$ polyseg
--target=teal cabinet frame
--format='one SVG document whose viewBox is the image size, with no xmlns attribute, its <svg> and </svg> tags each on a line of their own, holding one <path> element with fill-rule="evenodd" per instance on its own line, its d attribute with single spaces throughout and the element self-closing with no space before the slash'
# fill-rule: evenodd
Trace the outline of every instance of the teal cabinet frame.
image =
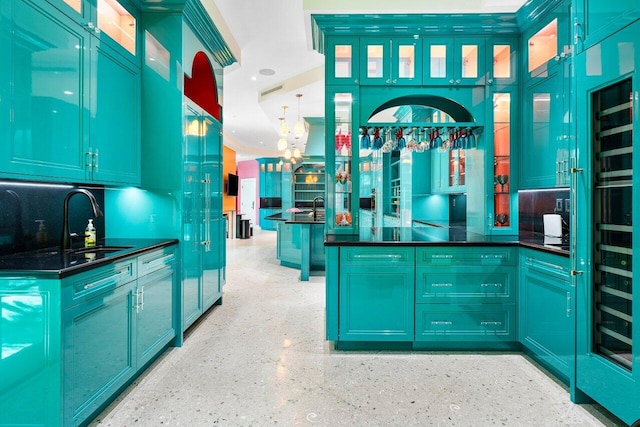
<svg viewBox="0 0 640 427">
<path fill-rule="evenodd" d="M 414 264 L 415 248 L 363 247 L 348 246 L 340 248 L 339 296 L 339 339 L 343 341 L 413 341 L 414 331 Z"/>
<path fill-rule="evenodd" d="M 3 351 L 11 350 L 0 361 L 2 372 L 6 374 L 0 387 L 0 425 L 43 425 L 56 427 L 84 424 L 116 397 L 118 392 L 140 373 L 169 345 L 179 343 L 176 338 L 179 325 L 176 309 L 178 290 L 178 270 L 177 245 L 172 245 L 61 279 L 3 275 L 0 279 L 0 302 L 3 312 L 11 312 L 15 316 L 4 316 L 1 320 Z"/>
<path fill-rule="evenodd" d="M 423 42 L 423 85 L 464 86 L 485 85 L 486 55 L 484 37 L 424 37 Z M 477 50 L 475 59 L 477 67 L 475 72 L 467 74 L 464 69 L 467 63 L 464 54 L 468 46 L 475 46 Z"/>
<path fill-rule="evenodd" d="M 524 133 L 523 142 L 520 147 L 520 189 L 529 189 L 563 187 L 568 187 L 570 183 L 570 138 L 569 134 L 570 118 L 570 62 L 566 61 L 556 68 L 546 77 L 541 77 L 530 80 L 524 89 L 524 110 L 522 128 Z M 534 162 L 530 159 L 539 158 L 538 153 L 547 153 L 538 161 Z"/>
<path fill-rule="evenodd" d="M 362 37 L 360 41 L 360 85 L 420 85 L 422 81 L 422 39 L 409 37 L 383 38 L 374 38 Z M 413 49 L 413 58 L 403 59 L 402 55 L 406 48 Z M 380 53 L 379 57 L 369 57 L 369 48 L 373 48 Z"/>
<path fill-rule="evenodd" d="M 114 184 L 140 185 L 140 124 L 141 102 L 139 58 L 126 56 L 109 41 L 91 32 L 48 3 L 41 2 L 37 5 L 27 0 L 4 3 L 0 12 L 7 22 L 2 31 L 3 45 L 0 49 L 0 60 L 10 65 L 0 89 L 3 95 L 2 117 L 8 125 L 2 136 L 0 168 L 0 176 L 11 178 Z M 23 35 L 35 30 L 33 40 L 39 38 L 50 41 L 39 47 L 28 48 Z M 56 60 L 45 65 L 47 69 L 52 68 L 58 72 L 42 72 L 40 62 L 47 54 L 52 55 Z"/>
<path fill-rule="evenodd" d="M 575 10 L 574 25 L 574 42 L 579 53 L 585 50 L 601 41 L 610 35 L 622 29 L 637 20 L 640 9 L 640 0 L 576 0 L 574 3 Z"/>
<path fill-rule="evenodd" d="M 340 85 L 359 84 L 360 80 L 359 42 L 359 38 L 355 37 L 342 37 L 338 39 L 332 38 L 326 40 L 326 45 L 324 51 L 326 57 L 325 64 L 325 80 L 327 85 Z"/>
<path fill-rule="evenodd" d="M 575 346 L 575 307 L 575 290 L 570 281 L 570 258 L 521 247 L 519 264 L 518 331 L 518 339 L 536 360 L 570 385 L 574 386 Z"/>
</svg>

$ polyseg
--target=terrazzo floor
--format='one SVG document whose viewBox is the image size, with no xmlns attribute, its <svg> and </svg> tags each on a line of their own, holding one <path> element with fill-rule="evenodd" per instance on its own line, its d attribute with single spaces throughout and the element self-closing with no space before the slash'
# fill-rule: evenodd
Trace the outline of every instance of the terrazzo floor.
<svg viewBox="0 0 640 427">
<path fill-rule="evenodd" d="M 169 349 L 109 407 L 92 422 L 91 426 L 354 426 L 615 426 L 616 422 L 595 405 L 575 405 L 570 402 L 568 391 L 520 354 L 345 352 L 333 350 L 324 337 L 324 277 L 311 277 L 310 282 L 300 282 L 298 270 L 281 267 L 276 258 L 276 233 L 258 230 L 249 240 L 227 240 L 227 283 L 224 289 L 223 304 L 210 311 L 188 332 L 183 347 Z"/>
</svg>

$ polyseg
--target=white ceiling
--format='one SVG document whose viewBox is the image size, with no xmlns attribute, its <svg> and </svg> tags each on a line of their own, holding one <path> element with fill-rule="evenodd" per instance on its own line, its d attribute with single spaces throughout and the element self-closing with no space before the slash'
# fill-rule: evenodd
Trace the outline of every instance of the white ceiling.
<svg viewBox="0 0 640 427">
<path fill-rule="evenodd" d="M 296 0 L 201 0 L 216 25 L 238 58 L 238 63 L 225 68 L 223 86 L 223 115 L 224 143 L 236 151 L 238 161 L 261 157 L 274 157 L 279 155 L 276 145 L 283 104 L 288 106 L 286 117 L 292 129 L 298 115 L 298 101 L 295 94 L 301 93 L 299 113 L 300 117 L 324 117 L 324 56 L 313 50 L 310 38 L 310 14 L 315 13 L 429 13 L 503 13 L 514 12 L 529 0 Z M 266 76 L 258 73 L 262 68 L 276 71 L 272 76 Z M 261 93 L 281 85 L 281 89 L 261 97 Z M 297 144 L 302 150 L 307 135 Z M 291 136 L 289 142 L 297 142 Z"/>
</svg>

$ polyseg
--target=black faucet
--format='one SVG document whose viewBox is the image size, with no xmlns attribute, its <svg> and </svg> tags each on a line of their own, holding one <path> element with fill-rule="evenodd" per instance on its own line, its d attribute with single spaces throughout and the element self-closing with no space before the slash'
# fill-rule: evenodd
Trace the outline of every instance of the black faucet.
<svg viewBox="0 0 640 427">
<path fill-rule="evenodd" d="M 322 200 L 323 204 L 323 208 L 325 200 L 323 196 L 316 196 L 313 200 L 313 218 L 315 222 L 317 219 L 317 202 L 320 200 Z"/>
<path fill-rule="evenodd" d="M 61 251 L 63 251 L 70 248 L 70 235 L 68 222 L 69 212 L 68 214 L 69 206 L 69 201 L 72 196 L 76 194 L 84 194 L 89 199 L 95 218 L 103 217 L 103 213 L 100 208 L 94 196 L 90 191 L 83 189 L 74 189 L 68 193 L 64 200 L 63 215 L 63 226 L 61 240 Z"/>
</svg>

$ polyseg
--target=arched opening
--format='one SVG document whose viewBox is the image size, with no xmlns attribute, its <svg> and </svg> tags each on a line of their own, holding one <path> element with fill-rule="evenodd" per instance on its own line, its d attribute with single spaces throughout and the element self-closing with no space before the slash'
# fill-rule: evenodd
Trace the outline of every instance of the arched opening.
<svg viewBox="0 0 640 427">
<path fill-rule="evenodd" d="M 374 110 L 369 119 L 369 123 L 382 121 L 381 118 L 386 117 L 396 117 L 397 121 L 417 123 L 424 122 L 443 122 L 441 119 L 437 120 L 433 120 L 433 112 L 441 112 L 445 115 L 437 115 L 440 117 L 448 116 L 447 121 L 460 122 L 468 124 L 476 122 L 473 115 L 462 105 L 453 100 L 438 96 L 426 95 L 409 95 L 393 99 L 384 103 Z M 377 115 L 381 119 L 376 119 Z"/>
<path fill-rule="evenodd" d="M 204 52 L 200 51 L 194 56 L 192 67 L 191 78 L 185 74 L 184 79 L 184 94 L 193 101 L 210 114 L 221 123 L 221 107 L 218 101 L 218 97 L 216 81 L 211 64 L 207 56 Z"/>
</svg>

